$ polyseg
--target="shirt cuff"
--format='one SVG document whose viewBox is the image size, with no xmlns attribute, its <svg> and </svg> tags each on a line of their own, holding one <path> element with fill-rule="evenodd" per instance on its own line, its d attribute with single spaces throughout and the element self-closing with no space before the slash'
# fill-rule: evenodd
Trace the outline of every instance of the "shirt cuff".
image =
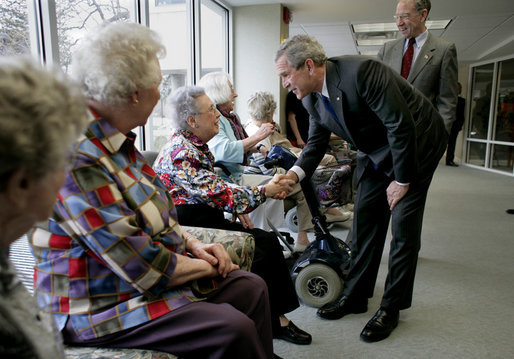
<svg viewBox="0 0 514 359">
<path fill-rule="evenodd" d="M 396 181 L 395 181 L 398 185 L 403 186 L 407 186 L 410 184 L 408 183 L 403 183 Z"/>
<path fill-rule="evenodd" d="M 301 167 L 297 166 L 294 166 L 289 170 L 295 173 L 298 177 L 298 182 L 302 181 L 306 176 L 305 172 L 304 171 Z"/>
</svg>

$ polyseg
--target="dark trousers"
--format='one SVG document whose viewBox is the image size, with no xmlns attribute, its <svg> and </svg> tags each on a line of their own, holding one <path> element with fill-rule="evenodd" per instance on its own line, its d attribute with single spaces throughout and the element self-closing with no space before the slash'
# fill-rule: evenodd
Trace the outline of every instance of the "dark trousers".
<svg viewBox="0 0 514 359">
<path fill-rule="evenodd" d="M 459 129 L 452 127 L 448 139 L 448 144 L 446 154 L 446 164 L 448 164 L 454 161 L 454 157 L 456 145 L 456 142 L 460 129 Z"/>
<path fill-rule="evenodd" d="M 268 287 L 272 320 L 273 331 L 276 332 L 280 325 L 279 320 L 279 316 L 289 312 L 299 307 L 298 299 L 283 255 L 282 248 L 275 234 L 257 228 L 251 229 L 247 229 L 237 222 L 233 223 L 223 217 L 223 212 L 203 204 L 197 205 L 182 205 L 176 206 L 179 223 L 183 225 L 208 228 L 213 228 L 245 232 L 252 234 L 255 238 L 255 253 L 251 271 L 263 278 Z"/>
<path fill-rule="evenodd" d="M 392 216 L 391 225 L 392 239 L 389 254 L 388 272 L 381 306 L 393 310 L 405 309 L 411 307 L 414 281 L 419 251 L 423 216 L 427 193 L 432 177 L 433 171 L 418 182 L 410 184 L 410 188 L 405 197 L 400 200 L 392 212 L 388 206 L 386 190 L 392 180 L 384 174 L 368 166 L 358 184 L 357 194 L 354 210 L 354 220 L 352 230 L 352 255 L 349 273 L 345 282 L 343 294 L 356 301 L 365 301 L 373 296 L 374 289 L 390 220 Z"/>
<path fill-rule="evenodd" d="M 86 342 L 77 337 L 69 320 L 63 332 L 64 344 L 115 348 L 136 348 L 156 350 L 174 354 L 183 358 L 273 358 L 273 348 L 268 295 L 264 281 L 256 275 L 240 270 L 232 271 L 225 279 L 218 279 L 219 288 L 204 301 L 188 304 L 160 317 L 133 328 Z"/>
</svg>

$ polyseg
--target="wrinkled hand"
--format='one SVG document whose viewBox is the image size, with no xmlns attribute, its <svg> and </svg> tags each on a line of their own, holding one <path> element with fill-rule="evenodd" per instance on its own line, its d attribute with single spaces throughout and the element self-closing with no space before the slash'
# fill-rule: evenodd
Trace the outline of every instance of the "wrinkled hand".
<svg viewBox="0 0 514 359">
<path fill-rule="evenodd" d="M 242 224 L 244 228 L 253 229 L 254 227 L 254 225 L 250 218 L 248 214 L 236 214 L 238 215 L 233 215 L 232 222 L 232 223 L 235 222 L 236 219 L 239 219 L 240 223 Z"/>
<path fill-rule="evenodd" d="M 403 185 L 405 186 L 399 185 L 396 181 L 392 181 L 388 187 L 386 193 L 387 191 L 387 198 L 390 209 L 392 211 L 398 202 L 405 196 L 409 189 L 409 185 Z"/>
<path fill-rule="evenodd" d="M 273 123 L 265 123 L 261 125 L 256 133 L 256 135 L 259 139 L 259 141 L 260 141 L 266 138 L 275 132 L 275 127 Z"/>
<path fill-rule="evenodd" d="M 239 266 L 234 264 L 225 248 L 221 244 L 217 243 L 208 243 L 210 244 L 203 243 L 196 239 L 196 240 L 189 239 L 188 242 L 189 251 L 197 258 L 202 259 L 206 261 L 213 266 L 217 268 L 218 274 L 224 278 L 233 270 L 239 269 Z"/>
<path fill-rule="evenodd" d="M 293 187 L 296 182 L 292 179 L 286 174 L 275 174 L 274 176 L 266 186 L 266 195 L 275 199 L 282 199 L 286 198 L 288 194 L 292 192 Z"/>
</svg>

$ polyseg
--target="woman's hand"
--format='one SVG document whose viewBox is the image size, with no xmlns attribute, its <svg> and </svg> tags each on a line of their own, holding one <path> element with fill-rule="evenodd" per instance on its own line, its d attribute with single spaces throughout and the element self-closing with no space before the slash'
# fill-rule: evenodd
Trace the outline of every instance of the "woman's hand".
<svg viewBox="0 0 514 359">
<path fill-rule="evenodd" d="M 240 219 L 239 220 L 241 224 L 244 228 L 253 229 L 254 227 L 253 223 L 250 218 L 248 214 L 236 214 L 238 215 L 233 215 L 232 222 L 232 223 L 235 222 L 236 219 Z"/>
<path fill-rule="evenodd" d="M 191 236 L 187 240 L 187 250 L 197 258 L 204 260 L 213 266 L 217 268 L 217 274 L 225 278 L 230 272 L 240 268 L 233 263 L 228 253 L 222 245 L 218 243 L 212 243 L 206 244 Z"/>
<path fill-rule="evenodd" d="M 266 138 L 275 132 L 275 127 L 273 123 L 263 123 L 259 128 L 257 132 L 252 136 L 254 136 L 260 141 Z"/>
</svg>

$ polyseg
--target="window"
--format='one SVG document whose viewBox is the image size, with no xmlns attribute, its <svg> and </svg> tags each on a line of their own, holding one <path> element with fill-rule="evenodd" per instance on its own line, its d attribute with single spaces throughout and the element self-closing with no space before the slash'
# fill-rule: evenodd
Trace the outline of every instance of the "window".
<svg viewBox="0 0 514 359">
<path fill-rule="evenodd" d="M 28 19 L 27 0 L 0 0 L 0 56 L 14 55 L 19 54 L 25 54 L 30 53 L 29 26 Z"/>
<path fill-rule="evenodd" d="M 134 0 L 98 0 L 94 1 L 82 0 L 56 0 L 56 14 L 58 45 L 59 59 L 61 67 L 67 72 L 71 61 L 71 55 L 79 40 L 89 31 L 93 30 L 104 23 L 124 21 L 134 21 Z"/>
<path fill-rule="evenodd" d="M 195 12 L 198 1 L 176 1 L 162 0 L 150 5 L 149 10 L 149 27 L 159 33 L 167 51 L 167 57 L 160 59 L 161 70 L 164 77 L 160 87 L 161 99 L 154 110 L 145 127 L 144 144 L 146 150 L 158 151 L 167 141 L 170 136 L 171 125 L 165 114 L 165 103 L 167 98 L 173 90 L 181 86 L 194 84 L 205 73 L 213 71 L 227 70 L 228 56 L 228 10 L 211 0 L 202 0 L 200 10 Z"/>
<path fill-rule="evenodd" d="M 213 1 L 201 0 L 201 25 L 200 29 L 201 33 L 201 63 L 200 77 L 210 72 L 225 70 L 227 67 L 228 55 L 226 50 L 228 26 L 227 19 L 228 21 L 227 10 L 211 2 Z"/>
<path fill-rule="evenodd" d="M 30 53 L 51 64 L 60 64 L 64 71 L 68 72 L 73 52 L 82 37 L 89 31 L 94 31 L 97 27 L 106 22 L 132 21 L 144 24 L 159 33 L 167 51 L 167 56 L 160 61 L 163 77 L 161 88 L 161 100 L 150 117 L 145 128 L 140 128 L 138 147 L 143 149 L 158 151 L 169 137 L 171 127 L 164 115 L 164 104 L 171 91 L 180 86 L 193 84 L 204 74 L 211 71 L 228 70 L 229 49 L 228 34 L 229 10 L 213 0 L 47 0 L 0 0 L 0 55 Z"/>
<path fill-rule="evenodd" d="M 472 76 L 471 91 L 471 105 L 469 111 L 469 123 L 467 134 L 466 163 L 504 173 L 514 175 L 514 58 L 502 61 L 476 66 L 471 69 Z"/>
</svg>

